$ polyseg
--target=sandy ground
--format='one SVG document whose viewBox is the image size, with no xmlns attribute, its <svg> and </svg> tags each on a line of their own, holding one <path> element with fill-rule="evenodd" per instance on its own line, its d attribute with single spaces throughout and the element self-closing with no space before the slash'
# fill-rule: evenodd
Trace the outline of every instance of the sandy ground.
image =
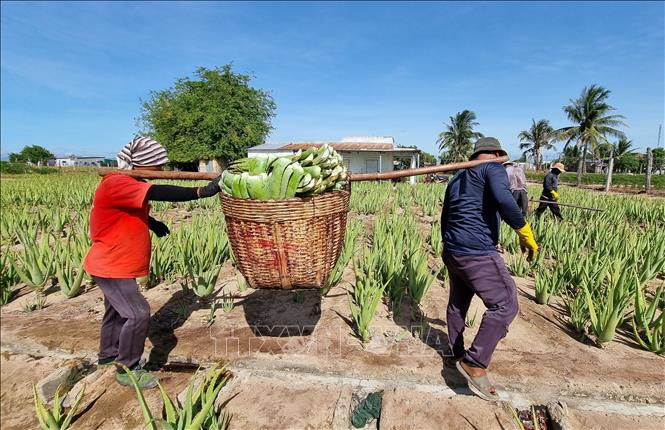
<svg viewBox="0 0 665 430">
<path fill-rule="evenodd" d="M 224 267 L 219 288 L 235 297 L 235 308 L 229 312 L 217 311 L 215 324 L 207 328 L 208 306 L 182 291 L 179 285 L 161 285 L 145 292 L 154 314 L 144 356 L 155 370 L 167 363 L 194 363 L 227 362 L 237 377 L 222 396 L 232 417 L 231 428 L 346 428 L 353 396 L 360 392 L 384 389 L 384 412 L 379 427 L 388 429 L 425 428 L 512 428 L 504 404 L 491 404 L 472 397 L 458 373 L 443 369 L 442 358 L 447 348 L 445 317 L 447 287 L 437 280 L 423 304 L 427 324 L 422 337 L 412 334 L 418 326 L 412 320 L 408 303 L 404 303 L 399 315 L 392 315 L 385 304 L 381 304 L 372 328 L 374 338 L 364 346 L 352 334 L 346 292 L 353 274 L 347 269 L 343 281 L 321 300 L 316 291 L 305 291 L 303 303 L 296 303 L 293 291 L 237 290 L 237 275 L 229 263 Z M 558 400 L 569 403 L 572 428 L 665 428 L 665 358 L 638 348 L 628 335 L 620 334 L 605 350 L 577 340 L 568 328 L 559 303 L 541 307 L 532 300 L 531 280 L 518 279 L 521 311 L 497 350 L 490 371 L 503 399 L 519 406 Z M 24 428 L 26 421 L 35 424 L 30 386 L 59 366 L 67 356 L 95 358 L 103 306 L 101 293 L 94 287 L 81 296 L 65 301 L 57 291 L 49 294 L 46 309 L 26 314 L 22 309 L 22 301 L 30 299 L 30 293 L 2 308 L 2 428 Z M 142 428 L 142 418 L 133 390 L 115 385 L 110 379 L 97 399 L 76 422 L 76 428 Z M 159 372 L 169 390 L 184 389 L 189 373 Z M 468 329 L 469 341 L 480 324 L 483 306 L 474 300 L 470 315 L 478 311 L 474 326 Z M 160 406 L 157 391 L 151 391 L 148 398 L 158 414 Z"/>
</svg>

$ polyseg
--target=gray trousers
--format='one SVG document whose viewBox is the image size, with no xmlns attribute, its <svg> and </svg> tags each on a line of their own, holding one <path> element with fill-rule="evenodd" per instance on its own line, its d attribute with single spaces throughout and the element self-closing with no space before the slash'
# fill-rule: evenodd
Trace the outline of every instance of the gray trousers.
<svg viewBox="0 0 665 430">
<path fill-rule="evenodd" d="M 92 277 L 104 294 L 105 313 L 103 318 L 101 330 L 99 360 L 116 357 L 116 361 L 130 368 L 138 364 L 143 353 L 145 343 L 148 333 L 150 318 L 150 308 L 147 301 L 140 292 L 135 279 L 115 279 Z"/>
<path fill-rule="evenodd" d="M 473 365 L 486 369 L 489 365 L 494 351 L 499 341 L 506 336 L 510 324 L 518 313 L 517 288 L 501 257 L 497 254 L 478 256 L 460 256 L 444 251 L 443 260 L 448 270 L 450 282 L 449 299 L 447 310 L 447 323 L 450 346 L 455 357 L 462 357 Z M 464 340 L 465 319 L 474 293 L 478 295 L 487 309 L 483 316 L 478 332 L 470 348 L 465 351 Z"/>
<path fill-rule="evenodd" d="M 528 216 L 528 195 L 526 190 L 512 190 L 512 194 L 517 203 L 520 208 L 522 213 L 525 218 Z"/>
</svg>

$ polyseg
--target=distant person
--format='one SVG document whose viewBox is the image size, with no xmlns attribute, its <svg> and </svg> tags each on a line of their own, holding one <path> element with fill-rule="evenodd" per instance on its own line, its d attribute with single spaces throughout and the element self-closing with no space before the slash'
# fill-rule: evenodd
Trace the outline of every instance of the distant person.
<svg viewBox="0 0 665 430">
<path fill-rule="evenodd" d="M 508 178 L 511 192 L 521 210 L 524 217 L 528 216 L 528 200 L 526 176 L 522 167 L 513 163 L 512 161 L 509 161 L 504 164 Z"/>
<path fill-rule="evenodd" d="M 90 236 L 93 243 L 84 261 L 84 269 L 89 273 L 104 295 L 105 314 L 102 321 L 98 365 L 121 364 L 129 368 L 141 388 L 154 388 L 157 384 L 157 379 L 139 365 L 148 333 L 150 318 L 150 306 L 140 292 L 136 279 L 149 275 L 151 248 L 150 229 L 160 238 L 171 232 L 165 224 L 149 216 L 150 201 L 186 201 L 213 196 L 219 192 L 219 177 L 203 187 L 193 188 L 168 185 L 154 185 L 124 174 L 112 173 L 102 179 L 95 192 L 90 217 Z M 118 165 L 120 169 L 137 170 L 161 170 L 168 161 L 166 150 L 156 141 L 146 137 L 137 137 L 127 144 L 118 155 Z M 120 385 L 131 385 L 131 381 L 123 368 L 119 366 L 114 377 Z"/>
<path fill-rule="evenodd" d="M 513 198 L 505 169 L 497 162 L 490 161 L 475 167 L 457 171 L 446 189 L 441 218 L 442 237 L 444 241 L 443 260 L 449 272 L 449 297 L 447 309 L 447 326 L 452 357 L 446 358 L 446 367 L 455 367 L 465 377 L 476 394 L 487 400 L 498 400 L 496 390 L 488 378 L 487 370 L 498 342 L 507 334 L 509 326 L 519 311 L 516 285 L 509 273 L 503 260 L 496 250 L 499 235 L 501 218 L 515 230 L 520 239 L 520 245 L 529 250 L 528 260 L 536 259 L 538 248 L 531 229 Z M 465 349 L 464 337 L 465 319 L 472 299 L 475 294 L 482 300 L 486 308 L 478 332 L 469 349 Z M 497 139 L 486 137 L 477 141 L 471 160 L 493 160 L 506 155 Z"/>
<path fill-rule="evenodd" d="M 548 207 L 557 220 L 563 220 L 559 206 L 556 202 L 559 200 L 558 185 L 559 175 L 563 172 L 565 172 L 565 168 L 563 164 L 558 162 L 552 165 L 551 171 L 544 177 L 543 184 L 543 188 L 540 199 L 549 202 L 541 202 L 537 209 L 535 211 L 536 217 L 540 217 Z"/>
</svg>

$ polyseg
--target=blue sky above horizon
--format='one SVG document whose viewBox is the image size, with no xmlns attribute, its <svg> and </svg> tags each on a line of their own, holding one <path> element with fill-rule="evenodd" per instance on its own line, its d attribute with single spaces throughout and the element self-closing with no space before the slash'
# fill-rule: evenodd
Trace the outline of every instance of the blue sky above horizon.
<svg viewBox="0 0 665 430">
<path fill-rule="evenodd" d="M 557 128 L 569 124 L 561 108 L 585 86 L 596 83 L 611 89 L 610 102 L 630 125 L 625 131 L 637 149 L 656 146 L 658 127 L 665 115 L 665 7 L 663 2 L 639 3 L 635 2 L 387 3 L 375 2 L 357 3 L 243 3 L 1 2 L 1 156 L 31 144 L 43 145 L 55 153 L 112 156 L 135 134 L 141 99 L 146 99 L 151 91 L 170 87 L 176 78 L 191 75 L 198 66 L 213 67 L 232 62 L 234 70 L 255 76 L 251 85 L 270 91 L 277 105 L 270 141 L 335 140 L 347 135 L 391 135 L 400 143 L 436 153 L 436 137 L 454 113 L 468 108 L 477 114 L 480 132 L 498 137 L 513 157 L 520 156 L 517 135 L 535 119 L 546 118 Z"/>
</svg>

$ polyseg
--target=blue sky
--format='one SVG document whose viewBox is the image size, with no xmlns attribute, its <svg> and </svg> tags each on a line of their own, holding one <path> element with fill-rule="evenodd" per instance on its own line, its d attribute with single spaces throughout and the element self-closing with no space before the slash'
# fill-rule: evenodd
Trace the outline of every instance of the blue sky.
<svg viewBox="0 0 665 430">
<path fill-rule="evenodd" d="M 400 144 L 415 145 L 429 152 L 437 152 L 435 140 L 450 115 L 467 108 L 477 112 L 480 132 L 498 137 L 513 156 L 519 156 L 517 133 L 530 125 L 531 119 L 548 118 L 554 127 L 569 125 L 561 108 L 585 86 L 596 82 L 612 90 L 610 100 L 631 126 L 625 130 L 638 149 L 656 145 L 658 125 L 664 121 L 664 55 L 665 3 L 602 2 L 424 3 L 211 3 L 1 2 L 1 143 L 3 156 L 28 144 L 41 144 L 57 154 L 113 155 L 134 135 L 140 103 L 151 91 L 170 87 L 176 78 L 191 74 L 199 66 L 213 67 L 232 62 L 234 70 L 254 75 L 253 85 L 271 92 L 278 108 L 269 141 L 334 140 L 347 135 L 392 135 Z"/>
</svg>

